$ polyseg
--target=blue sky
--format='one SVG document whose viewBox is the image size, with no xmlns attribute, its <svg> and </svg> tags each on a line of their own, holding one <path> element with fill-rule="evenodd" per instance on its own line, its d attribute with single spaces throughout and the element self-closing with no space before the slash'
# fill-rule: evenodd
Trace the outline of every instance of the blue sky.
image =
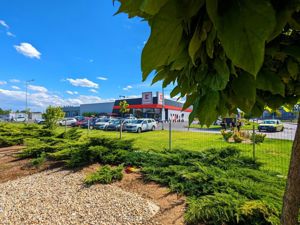
<svg viewBox="0 0 300 225">
<path fill-rule="evenodd" d="M 118 2 L 114 7 L 111 0 L 51 0 L 46 1 L 30 0 L 1 0 L 0 17 L 0 107 L 7 109 L 25 109 L 25 80 L 35 79 L 29 86 L 29 107 L 33 110 L 42 110 L 48 105 L 74 105 L 83 103 L 104 101 L 117 98 L 121 95 L 128 96 L 138 96 L 143 91 L 154 91 L 162 89 L 160 84 L 150 87 L 151 79 L 142 84 L 140 64 L 140 58 L 142 49 L 150 34 L 150 30 L 147 24 L 138 18 L 128 19 L 125 14 L 113 15 L 118 10 Z"/>
</svg>

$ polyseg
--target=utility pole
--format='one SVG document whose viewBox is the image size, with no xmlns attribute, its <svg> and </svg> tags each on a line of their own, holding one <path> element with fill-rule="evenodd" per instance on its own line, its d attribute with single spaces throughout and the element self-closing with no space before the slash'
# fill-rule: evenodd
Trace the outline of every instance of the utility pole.
<svg viewBox="0 0 300 225">
<path fill-rule="evenodd" d="M 29 80 L 25 81 L 26 93 L 26 97 L 25 95 L 26 100 L 25 105 L 26 103 L 25 108 L 25 112 L 27 115 L 27 122 L 29 118 L 28 107 L 28 85 L 29 83 L 34 81 L 34 79 Z"/>
<path fill-rule="evenodd" d="M 162 87 L 162 130 L 164 130 L 164 126 L 165 116 L 165 109 L 164 94 L 164 87 Z"/>
</svg>

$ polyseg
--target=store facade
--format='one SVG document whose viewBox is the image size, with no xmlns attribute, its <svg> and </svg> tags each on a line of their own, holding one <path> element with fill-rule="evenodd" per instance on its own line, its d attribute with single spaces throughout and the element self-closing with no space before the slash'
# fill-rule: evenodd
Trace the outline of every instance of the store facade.
<svg viewBox="0 0 300 225">
<path fill-rule="evenodd" d="M 120 102 L 126 100 L 129 105 L 129 110 L 128 114 L 131 114 L 138 118 L 153 118 L 157 120 L 170 120 L 180 122 L 188 121 L 189 114 L 191 113 L 192 109 L 190 108 L 182 111 L 183 103 L 179 102 L 169 99 L 164 99 L 164 105 L 163 102 L 163 98 L 162 93 L 158 92 L 154 96 L 152 92 L 143 92 L 141 98 L 127 98 L 116 100 L 113 102 L 100 103 L 88 104 L 83 104 L 76 108 L 81 116 L 84 112 L 91 112 L 96 114 L 107 115 L 121 116 L 120 111 Z M 75 107 L 63 107 L 63 109 L 66 113 L 66 115 L 71 115 L 72 113 L 67 111 Z"/>
</svg>

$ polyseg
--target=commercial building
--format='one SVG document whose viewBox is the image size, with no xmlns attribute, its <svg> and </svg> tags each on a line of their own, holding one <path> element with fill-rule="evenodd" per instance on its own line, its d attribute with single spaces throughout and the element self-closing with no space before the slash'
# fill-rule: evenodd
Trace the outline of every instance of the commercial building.
<svg viewBox="0 0 300 225">
<path fill-rule="evenodd" d="M 119 105 L 120 101 L 126 100 L 129 105 L 130 110 L 127 114 L 132 114 L 136 117 L 141 118 L 153 118 L 159 120 L 169 120 L 184 121 L 188 121 L 189 114 L 191 113 L 192 109 L 190 108 L 182 111 L 183 103 L 179 102 L 169 99 L 164 99 L 164 105 L 163 102 L 163 97 L 160 92 L 156 92 L 156 94 L 154 97 L 152 92 L 143 92 L 141 98 L 126 98 L 110 102 L 100 103 L 87 104 L 83 104 L 79 106 L 69 106 L 63 107 L 63 111 L 66 113 L 66 117 L 69 117 L 82 115 L 85 113 L 94 113 L 100 115 L 109 115 L 120 116 L 120 107 Z"/>
</svg>

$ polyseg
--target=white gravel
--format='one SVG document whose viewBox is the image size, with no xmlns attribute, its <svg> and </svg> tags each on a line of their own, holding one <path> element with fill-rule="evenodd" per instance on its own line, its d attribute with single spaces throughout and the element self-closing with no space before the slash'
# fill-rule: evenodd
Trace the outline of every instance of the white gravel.
<svg viewBox="0 0 300 225">
<path fill-rule="evenodd" d="M 83 174 L 79 172 L 74 173 L 69 171 L 51 170 L 4 183 L 0 185 L 0 224 L 16 224 L 20 225 L 47 224 L 56 225 L 80 224 L 111 225 L 144 224 L 152 224 L 151 219 L 160 209 L 157 205 L 132 193 L 126 192 L 119 188 L 111 185 L 96 185 L 89 187 L 83 186 Z"/>
</svg>

